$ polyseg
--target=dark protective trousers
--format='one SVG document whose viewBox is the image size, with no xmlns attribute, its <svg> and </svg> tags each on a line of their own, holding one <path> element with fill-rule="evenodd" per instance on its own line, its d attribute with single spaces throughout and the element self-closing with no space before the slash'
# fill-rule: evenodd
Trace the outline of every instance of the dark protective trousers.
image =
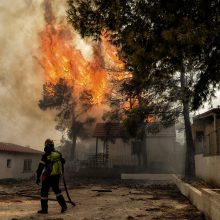
<svg viewBox="0 0 220 220">
<path fill-rule="evenodd" d="M 43 183 L 42 181 L 41 194 L 41 207 L 43 211 L 47 211 L 48 209 L 48 193 L 51 187 L 56 196 L 57 200 L 59 204 L 61 207 L 62 208 L 66 207 L 66 203 L 59 187 L 59 183 L 60 175 L 53 175 L 44 179 Z"/>
</svg>

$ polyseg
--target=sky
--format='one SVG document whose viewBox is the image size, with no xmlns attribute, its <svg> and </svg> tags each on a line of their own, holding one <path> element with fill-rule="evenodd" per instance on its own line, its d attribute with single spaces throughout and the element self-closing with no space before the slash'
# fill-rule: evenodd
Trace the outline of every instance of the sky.
<svg viewBox="0 0 220 220">
<path fill-rule="evenodd" d="M 212 103 L 213 108 L 215 108 L 219 106 L 220 106 L 220 92 L 219 90 L 216 94 L 216 98 L 213 99 L 211 105 Z M 204 108 L 202 108 L 197 112 L 201 113 L 199 112 L 204 112 L 212 108 L 207 102 L 204 106 Z"/>
<path fill-rule="evenodd" d="M 59 132 L 55 130 L 55 124 L 54 120 L 55 112 L 39 110 L 38 103 L 41 97 L 42 86 L 45 81 L 43 71 L 37 59 L 40 53 L 39 34 L 45 26 L 43 0 L 1 0 L 0 3 L 0 101 L 0 142 L 16 143 L 25 146 L 29 146 L 36 149 L 41 149 L 46 138 L 51 138 L 55 140 L 55 144 L 59 144 L 61 136 Z M 66 13 L 65 1 L 56 0 L 52 0 L 52 6 L 57 15 L 61 20 L 65 19 Z M 88 55 L 90 51 L 87 45 L 78 36 L 76 45 L 84 51 Z M 213 101 L 213 108 L 220 104 L 220 91 L 217 99 Z M 197 112 L 201 113 L 210 108 L 206 105 L 204 109 Z"/>
</svg>

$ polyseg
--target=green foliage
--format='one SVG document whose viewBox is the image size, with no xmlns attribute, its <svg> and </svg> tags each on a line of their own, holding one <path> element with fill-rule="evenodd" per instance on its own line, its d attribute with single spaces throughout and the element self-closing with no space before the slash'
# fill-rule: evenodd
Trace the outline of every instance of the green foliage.
<svg viewBox="0 0 220 220">
<path fill-rule="evenodd" d="M 120 48 L 120 55 L 126 62 L 126 68 L 134 73 L 134 75 L 142 79 L 150 78 L 152 73 L 148 69 L 156 68 L 155 74 L 159 72 L 157 64 L 160 60 L 159 68 L 166 69 L 165 73 L 161 72 L 161 77 L 172 78 L 175 71 L 182 71 L 185 61 L 190 62 L 191 68 L 194 73 L 194 81 L 192 88 L 193 108 L 196 109 L 202 104 L 202 101 L 212 98 L 215 90 L 219 84 L 219 53 L 220 13 L 219 0 L 208 1 L 204 0 L 193 1 L 189 0 L 174 0 L 170 1 L 158 0 L 152 0 L 148 1 L 142 0 L 114 0 L 110 1 L 104 0 L 79 0 L 77 1 L 69 1 L 68 19 L 73 26 L 83 37 L 88 36 L 98 40 L 102 30 L 107 30 L 111 38 L 111 42 Z"/>
<path fill-rule="evenodd" d="M 205 71 L 201 73 L 198 82 L 195 87 L 193 102 L 193 108 L 196 109 L 200 106 L 202 105 L 203 101 L 210 101 L 212 97 L 215 97 L 216 90 L 220 89 L 219 81 L 220 83 L 220 76 L 219 72 L 220 68 L 220 40 L 220 36 L 217 36 L 213 43 L 212 48 L 210 53 L 209 51 L 208 57 L 206 60 L 206 67 Z"/>
<path fill-rule="evenodd" d="M 74 95 L 74 89 L 68 85 L 68 84 L 64 79 L 60 79 L 57 83 L 48 82 L 43 85 L 43 89 L 42 98 L 39 102 L 40 109 L 44 110 L 51 109 L 55 109 L 57 112 L 55 120 L 57 122 L 56 129 L 64 133 L 66 132 L 68 138 L 72 140 L 75 137 L 85 138 L 88 137 L 90 128 L 93 124 L 95 122 L 95 118 L 91 117 L 85 115 L 88 110 L 92 108 L 91 99 L 92 99 L 90 91 L 83 91 L 80 96 L 78 101 Z"/>
<path fill-rule="evenodd" d="M 139 139 L 142 139 L 144 136 L 145 129 L 143 129 L 145 124 L 144 122 L 146 117 L 146 116 L 150 114 L 150 109 L 138 107 L 133 109 L 129 111 L 126 111 L 127 118 L 126 119 L 124 122 L 124 124 L 128 130 L 129 134 L 133 137 L 135 137 Z"/>
<path fill-rule="evenodd" d="M 219 60 L 220 56 L 220 7 L 219 0 L 211 0 L 213 1 L 201 0 L 194 1 L 188 0 L 116 0 L 79 0 L 77 1 L 69 1 L 68 19 L 75 29 L 84 37 L 92 37 L 96 40 L 100 38 L 100 34 L 104 31 L 108 33 L 110 41 L 119 48 L 119 54 L 121 58 L 126 64 L 126 70 L 132 72 L 133 78 L 138 84 L 131 82 L 132 87 L 124 87 L 125 97 L 132 99 L 137 98 L 138 102 L 138 106 L 133 105 L 127 112 L 127 119 L 126 123 L 132 132 L 137 129 L 138 124 L 149 114 L 149 108 L 152 104 L 154 111 L 159 107 L 161 113 L 157 115 L 168 125 L 183 111 L 186 131 L 187 153 L 186 175 L 193 175 L 194 163 L 194 157 L 192 137 L 189 116 L 189 108 L 197 109 L 202 105 L 202 101 L 211 100 L 216 89 L 220 84 Z M 151 105 L 147 98 L 147 94 L 154 95 L 154 100 Z"/>
<path fill-rule="evenodd" d="M 55 83 L 48 82 L 43 85 L 43 96 L 42 100 L 39 101 L 39 107 L 43 110 L 45 110 L 49 108 L 51 109 L 55 108 L 59 110 L 60 109 L 64 106 L 74 105 L 73 100 L 74 100 L 72 96 L 72 88 L 68 86 L 64 79 L 60 79 L 58 83 L 54 84 Z M 64 115 L 66 115 L 65 118 L 69 113 L 69 109 L 65 109 Z"/>
</svg>

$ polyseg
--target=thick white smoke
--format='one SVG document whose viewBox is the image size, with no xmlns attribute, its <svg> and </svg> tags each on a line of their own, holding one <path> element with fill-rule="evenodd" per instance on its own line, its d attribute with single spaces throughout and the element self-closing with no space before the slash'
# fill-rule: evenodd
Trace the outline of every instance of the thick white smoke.
<svg viewBox="0 0 220 220">
<path fill-rule="evenodd" d="M 0 98 L 1 102 L 0 109 L 0 142 L 10 142 L 26 146 L 27 145 L 37 149 L 42 149 L 42 145 L 46 138 L 51 138 L 57 141 L 56 144 L 58 144 L 62 134 L 55 130 L 55 121 L 54 123 L 55 112 L 49 111 L 45 112 L 39 109 L 38 102 L 41 98 L 42 86 L 45 81 L 43 70 L 38 60 L 41 56 L 41 48 L 39 34 L 45 28 L 46 20 L 56 18 L 56 24 L 62 23 L 67 23 L 66 18 L 66 12 L 67 8 L 66 1 L 54 0 L 1 0 L 0 3 L 0 89 Z M 93 51 L 90 40 L 85 41 L 81 39 L 79 35 L 75 34 L 75 40 L 72 42 L 75 49 L 79 49 L 87 60 L 92 60 Z M 106 107 L 102 106 L 101 108 L 97 107 L 92 110 L 92 114 L 100 119 L 103 111 Z"/>
<path fill-rule="evenodd" d="M 50 112 L 43 112 L 38 107 L 38 102 L 41 97 L 42 90 L 42 86 L 44 82 L 44 78 L 43 71 L 35 57 L 38 57 L 39 49 L 39 32 L 43 29 L 45 24 L 44 17 L 44 11 L 43 0 L 33 1 L 35 0 L 1 0 L 0 3 L 0 101 L 0 142 L 8 142 L 20 144 L 25 146 L 28 145 L 39 150 L 45 139 L 49 137 L 59 141 L 60 137 L 60 133 L 55 130 L 54 114 Z M 55 0 L 57 1 L 51 1 L 55 7 L 55 11 L 65 19 L 65 12 L 64 1 Z"/>
</svg>

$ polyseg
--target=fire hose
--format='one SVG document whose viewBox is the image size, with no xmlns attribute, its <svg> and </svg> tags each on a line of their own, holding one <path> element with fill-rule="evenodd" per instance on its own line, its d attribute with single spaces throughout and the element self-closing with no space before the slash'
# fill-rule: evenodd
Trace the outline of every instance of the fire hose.
<svg viewBox="0 0 220 220">
<path fill-rule="evenodd" d="M 28 194 L 22 191 L 18 191 L 17 193 L 16 191 L 16 195 L 20 196 L 25 197 L 36 199 L 40 199 L 40 196 L 31 194 Z M 57 201 L 57 199 L 49 198 L 47 199 L 50 201 Z M 67 201 L 65 202 L 69 203 L 71 202 Z M 13 195 L 12 193 L 11 195 Z"/>
<path fill-rule="evenodd" d="M 65 179 L 64 174 L 62 174 L 62 178 L 64 186 L 65 191 L 68 199 L 69 200 L 65 202 L 72 204 L 70 205 L 75 206 L 77 205 L 72 201 L 72 200 L 69 194 Z M 40 197 L 38 195 L 28 194 L 28 191 L 22 190 L 24 191 L 20 191 L 16 192 L 16 196 L 17 195 L 25 197 L 34 198 L 39 199 Z M 49 201 L 57 201 L 56 199 L 48 198 Z M 6 195 L 10 195 L 7 193 L 3 194 Z"/>
<path fill-rule="evenodd" d="M 64 174 L 62 174 L 64 187 L 65 189 L 66 194 L 70 204 L 73 206 L 76 206 L 76 204 L 72 201 L 67 188 L 66 182 L 64 176 Z"/>
</svg>

